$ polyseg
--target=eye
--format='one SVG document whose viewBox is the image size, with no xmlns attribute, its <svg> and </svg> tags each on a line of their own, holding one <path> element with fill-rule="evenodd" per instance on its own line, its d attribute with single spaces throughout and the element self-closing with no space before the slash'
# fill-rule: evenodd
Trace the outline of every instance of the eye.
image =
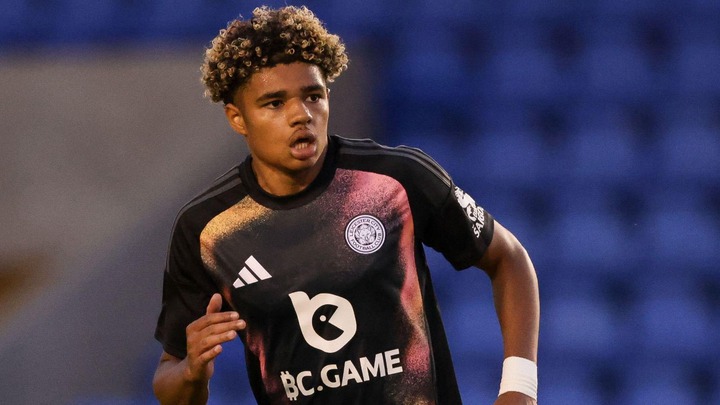
<svg viewBox="0 0 720 405">
<path fill-rule="evenodd" d="M 319 94 L 313 94 L 308 96 L 308 101 L 313 102 L 317 102 L 323 97 Z"/>
<path fill-rule="evenodd" d="M 281 107 L 283 103 L 281 100 L 275 100 L 268 102 L 266 105 L 267 107 L 275 109 Z"/>
</svg>

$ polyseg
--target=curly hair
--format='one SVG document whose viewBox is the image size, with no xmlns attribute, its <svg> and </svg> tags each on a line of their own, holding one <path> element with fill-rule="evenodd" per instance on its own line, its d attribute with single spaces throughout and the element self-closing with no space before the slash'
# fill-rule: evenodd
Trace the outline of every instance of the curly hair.
<svg viewBox="0 0 720 405">
<path fill-rule="evenodd" d="M 255 9 L 250 20 L 235 19 L 213 39 L 210 47 L 206 49 L 204 62 L 201 68 L 203 82 L 206 87 L 205 96 L 216 102 L 222 101 L 227 104 L 232 102 L 235 91 L 247 82 L 252 74 L 263 68 L 300 61 L 317 65 L 327 81 L 331 82 L 347 69 L 348 59 L 344 45 L 338 36 L 330 33 L 325 29 L 321 21 L 306 7 L 287 6 L 276 10 L 263 6 Z"/>
</svg>

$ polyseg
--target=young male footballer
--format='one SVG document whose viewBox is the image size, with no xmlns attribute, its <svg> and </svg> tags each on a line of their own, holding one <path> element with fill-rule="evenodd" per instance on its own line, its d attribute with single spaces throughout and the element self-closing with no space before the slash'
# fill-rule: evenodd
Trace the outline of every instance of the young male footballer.
<svg viewBox="0 0 720 405">
<path fill-rule="evenodd" d="M 182 208 L 174 224 L 164 276 L 162 307 L 155 335 L 164 347 L 153 383 L 155 393 L 162 404 L 206 404 L 215 360 L 225 343 L 238 337 L 244 343 L 246 364 L 253 392 L 258 404 L 461 404 L 461 398 L 422 245 L 438 250 L 456 269 L 482 268 L 490 277 L 503 340 L 505 360 L 496 404 L 536 404 L 537 392 L 537 355 L 539 320 L 539 295 L 535 272 L 528 254 L 515 237 L 459 187 L 435 161 L 417 148 L 383 146 L 369 139 L 355 140 L 328 134 L 329 94 L 327 85 L 347 69 L 348 59 L 340 37 L 329 33 L 309 9 L 289 6 L 278 9 L 257 8 L 249 20 L 235 19 L 211 42 L 202 69 L 207 94 L 214 102 L 222 102 L 229 125 L 246 140 L 251 155 Z"/>
</svg>

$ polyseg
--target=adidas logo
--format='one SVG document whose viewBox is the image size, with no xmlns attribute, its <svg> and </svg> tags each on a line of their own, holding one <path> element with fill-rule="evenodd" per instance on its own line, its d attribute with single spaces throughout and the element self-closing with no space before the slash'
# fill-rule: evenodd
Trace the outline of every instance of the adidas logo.
<svg viewBox="0 0 720 405">
<path fill-rule="evenodd" d="M 265 280 L 272 277 L 262 265 L 251 255 L 245 262 L 246 266 L 238 273 L 239 277 L 234 281 L 233 286 L 236 288 L 240 288 L 244 286 L 258 282 L 260 280 Z"/>
</svg>

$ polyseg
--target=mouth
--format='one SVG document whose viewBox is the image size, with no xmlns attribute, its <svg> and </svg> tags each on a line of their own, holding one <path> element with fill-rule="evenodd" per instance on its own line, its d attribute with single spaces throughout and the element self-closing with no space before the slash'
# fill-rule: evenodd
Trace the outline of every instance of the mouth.
<svg viewBox="0 0 720 405">
<path fill-rule="evenodd" d="M 314 140 L 308 139 L 302 139 L 293 143 L 292 148 L 295 149 L 303 149 L 307 148 L 312 144 L 314 143 Z"/>
<path fill-rule="evenodd" d="M 314 155 L 316 149 L 317 139 L 316 135 L 309 131 L 301 131 L 293 138 L 290 145 L 293 155 L 298 158 L 306 158 L 310 156 Z"/>
</svg>

